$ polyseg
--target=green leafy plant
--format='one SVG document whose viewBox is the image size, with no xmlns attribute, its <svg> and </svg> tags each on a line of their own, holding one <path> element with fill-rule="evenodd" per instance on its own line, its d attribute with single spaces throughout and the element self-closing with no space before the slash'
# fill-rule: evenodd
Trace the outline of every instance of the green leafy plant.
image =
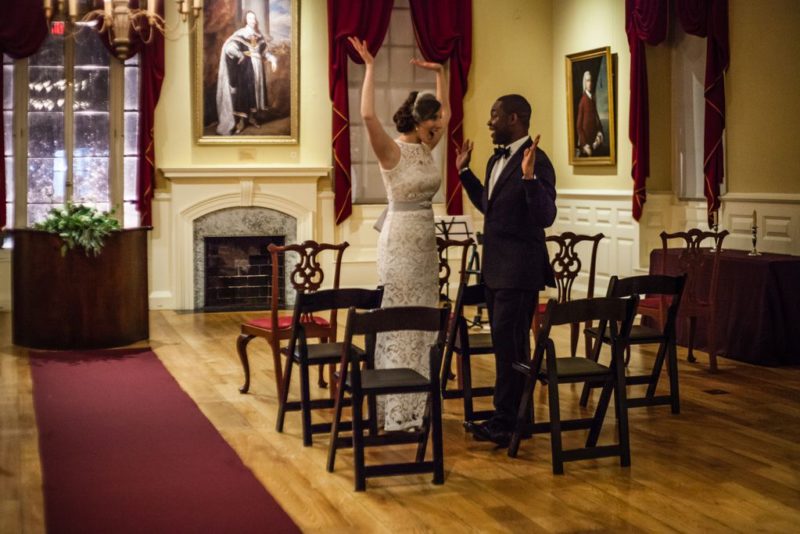
<svg viewBox="0 0 800 534">
<path fill-rule="evenodd" d="M 65 256 L 68 250 L 71 250 L 77 246 L 83 248 L 87 256 L 91 254 L 98 256 L 104 244 L 104 240 L 112 231 L 120 229 L 119 222 L 112 217 L 113 212 L 100 212 L 96 208 L 80 204 L 67 203 L 64 208 L 55 208 L 50 211 L 48 217 L 43 221 L 34 225 L 34 228 L 56 234 L 62 239 L 61 255 Z"/>
</svg>

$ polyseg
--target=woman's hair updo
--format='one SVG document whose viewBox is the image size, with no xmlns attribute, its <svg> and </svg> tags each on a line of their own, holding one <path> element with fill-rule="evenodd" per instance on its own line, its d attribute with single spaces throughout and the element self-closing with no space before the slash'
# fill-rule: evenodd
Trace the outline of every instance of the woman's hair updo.
<svg viewBox="0 0 800 534">
<path fill-rule="evenodd" d="M 441 107 L 441 103 L 436 98 L 433 94 L 427 93 L 418 94 L 418 91 L 411 91 L 407 99 L 395 113 L 393 117 L 397 130 L 401 133 L 408 133 L 414 130 L 417 125 L 427 120 L 435 119 Z"/>
</svg>

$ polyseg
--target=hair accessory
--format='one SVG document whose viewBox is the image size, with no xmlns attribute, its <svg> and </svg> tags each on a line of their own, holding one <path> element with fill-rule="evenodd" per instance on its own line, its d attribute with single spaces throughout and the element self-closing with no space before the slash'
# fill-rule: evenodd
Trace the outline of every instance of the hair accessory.
<svg viewBox="0 0 800 534">
<path fill-rule="evenodd" d="M 435 98 L 434 94 L 430 92 L 418 92 L 412 107 L 412 116 L 417 123 L 422 122 L 423 118 L 420 114 L 418 108 L 421 101 L 426 98 Z"/>
</svg>

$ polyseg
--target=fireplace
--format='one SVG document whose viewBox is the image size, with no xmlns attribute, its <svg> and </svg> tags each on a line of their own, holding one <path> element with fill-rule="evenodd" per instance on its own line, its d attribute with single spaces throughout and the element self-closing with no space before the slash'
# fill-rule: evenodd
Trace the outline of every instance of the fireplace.
<svg viewBox="0 0 800 534">
<path fill-rule="evenodd" d="M 208 311 L 268 309 L 272 286 L 270 257 L 266 249 L 270 243 L 283 244 L 297 242 L 297 222 L 295 218 L 276 210 L 258 207 L 235 207 L 217 210 L 197 218 L 193 221 L 194 244 L 194 310 Z M 294 292 L 285 290 L 285 273 L 290 272 L 296 261 L 295 254 L 280 260 L 278 282 L 283 306 L 291 306 L 294 301 Z"/>
<path fill-rule="evenodd" d="M 266 248 L 271 244 L 284 245 L 284 236 L 240 236 L 238 237 L 205 237 L 205 302 L 203 307 L 204 311 L 229 311 L 263 309 L 269 304 L 274 284 L 278 284 L 279 306 L 285 308 L 285 267 L 283 263 L 283 255 L 279 255 L 278 280 L 273 280 L 271 256 Z"/>
</svg>

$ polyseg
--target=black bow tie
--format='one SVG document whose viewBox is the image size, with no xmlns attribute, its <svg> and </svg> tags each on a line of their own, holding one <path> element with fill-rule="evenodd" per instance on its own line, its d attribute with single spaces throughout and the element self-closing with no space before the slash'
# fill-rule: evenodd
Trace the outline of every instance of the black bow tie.
<svg viewBox="0 0 800 534">
<path fill-rule="evenodd" d="M 494 149 L 494 157 L 497 158 L 508 158 L 510 155 L 510 148 L 506 146 L 507 147 L 501 147 L 499 146 Z"/>
</svg>

